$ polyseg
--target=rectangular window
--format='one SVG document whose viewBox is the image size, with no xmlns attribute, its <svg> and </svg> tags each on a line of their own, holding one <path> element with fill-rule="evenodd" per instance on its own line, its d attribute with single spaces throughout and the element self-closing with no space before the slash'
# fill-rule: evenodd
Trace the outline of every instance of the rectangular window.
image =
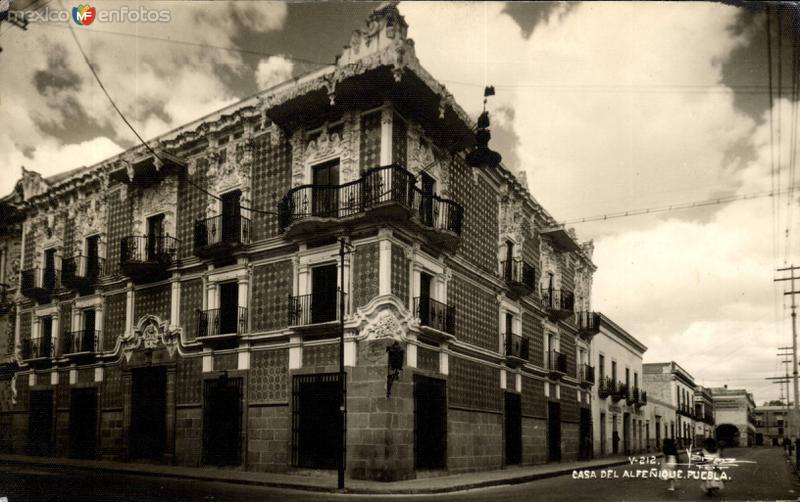
<svg viewBox="0 0 800 502">
<path fill-rule="evenodd" d="M 616 361 L 612 361 L 611 371 L 611 375 L 612 379 L 616 384 L 617 378 L 617 365 Z"/>
<path fill-rule="evenodd" d="M 598 370 L 599 378 L 601 382 L 604 380 L 605 374 L 605 358 L 603 354 L 600 354 L 599 357 L 598 366 Z"/>
</svg>

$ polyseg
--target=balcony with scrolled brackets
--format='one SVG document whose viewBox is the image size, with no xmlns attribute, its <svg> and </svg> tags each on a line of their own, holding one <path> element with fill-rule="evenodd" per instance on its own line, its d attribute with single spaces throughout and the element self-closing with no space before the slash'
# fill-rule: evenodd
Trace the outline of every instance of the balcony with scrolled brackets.
<svg viewBox="0 0 800 502">
<path fill-rule="evenodd" d="M 204 344 L 209 345 L 217 349 L 233 348 L 238 346 L 238 338 L 247 333 L 248 325 L 248 309 L 244 306 L 234 308 L 222 308 L 203 310 L 198 311 L 196 330 L 196 340 Z"/>
<path fill-rule="evenodd" d="M 122 273 L 130 277 L 134 282 L 139 283 L 153 282 L 164 279 L 169 276 L 168 270 L 172 265 L 176 257 L 179 241 L 171 236 L 129 236 L 122 239 L 120 247 L 120 266 Z"/>
<path fill-rule="evenodd" d="M 511 333 L 504 333 L 506 362 L 510 367 L 517 367 L 529 362 L 529 339 L 519 335 Z"/>
<path fill-rule="evenodd" d="M 233 216 L 219 215 L 210 218 L 196 221 L 194 231 L 194 253 L 201 258 L 214 260 L 229 257 L 231 253 L 250 243 L 252 225 L 251 220 L 239 215 Z"/>
<path fill-rule="evenodd" d="M 119 161 L 113 165 L 109 172 L 109 180 L 116 181 L 133 185 L 145 186 L 157 183 L 167 176 L 186 170 L 186 164 L 183 159 L 161 148 L 147 149 L 143 154 L 137 157 Z"/>
<path fill-rule="evenodd" d="M 576 322 L 578 329 L 579 336 L 588 341 L 591 341 L 592 337 L 600 331 L 601 318 L 599 313 L 588 311 L 583 311 L 579 312 L 576 312 Z"/>
<path fill-rule="evenodd" d="M 567 367 L 567 359 L 565 354 L 554 350 L 548 351 L 548 357 L 547 361 L 548 365 L 547 368 L 551 378 L 559 379 L 566 375 L 568 370 Z"/>
<path fill-rule="evenodd" d="M 60 273 L 56 268 L 49 267 L 41 268 L 35 268 L 29 269 L 21 271 L 21 277 L 20 288 L 23 295 L 40 303 L 45 303 L 49 302 L 52 296 L 60 287 L 60 283 L 59 279 Z"/>
<path fill-rule="evenodd" d="M 601 380 L 598 386 L 598 397 L 601 399 L 606 399 L 610 396 L 616 394 L 616 382 L 609 377 L 605 377 L 605 378 Z"/>
<path fill-rule="evenodd" d="M 536 286 L 535 267 L 521 259 L 505 260 L 501 262 L 501 275 L 508 286 L 513 297 L 520 298 L 528 295 L 535 291 Z"/>
<path fill-rule="evenodd" d="M 426 194 L 416 187 L 414 175 L 398 164 L 369 169 L 359 179 L 340 185 L 304 185 L 293 188 L 284 196 L 278 206 L 280 228 L 288 239 L 301 240 L 313 237 L 330 236 L 359 225 L 368 226 L 390 221 L 410 226 L 425 236 L 431 244 L 453 252 L 459 245 L 463 219 L 463 208 L 454 201 L 431 194 Z"/>
<path fill-rule="evenodd" d="M 54 355 L 54 345 L 52 336 L 44 336 L 42 337 L 26 338 L 21 340 L 21 359 L 28 364 L 32 366 L 44 366 L 49 365 Z"/>
<path fill-rule="evenodd" d="M 100 336 L 100 331 L 91 329 L 83 329 L 76 331 L 66 331 L 62 335 L 60 355 L 72 359 L 90 359 L 94 357 L 99 350 Z"/>
<path fill-rule="evenodd" d="M 81 291 L 85 291 L 93 288 L 98 282 L 103 270 L 104 260 L 97 256 L 90 257 L 86 256 L 78 255 L 73 257 L 67 258 L 62 261 L 62 268 L 61 281 L 64 287 Z"/>
<path fill-rule="evenodd" d="M 321 291 L 314 293 L 288 297 L 287 308 L 287 319 L 289 328 L 306 333 L 323 333 L 339 326 L 341 302 L 344 306 L 346 316 L 348 311 L 347 293 L 339 291 Z"/>
<path fill-rule="evenodd" d="M 624 398 L 627 399 L 628 393 L 628 386 L 621 382 L 616 382 L 616 383 L 611 391 L 610 396 L 613 402 L 618 402 Z"/>
<path fill-rule="evenodd" d="M 542 298 L 542 304 L 545 309 L 549 319 L 553 322 L 557 322 L 565 319 L 574 314 L 574 296 L 571 291 L 548 288 L 543 288 L 541 292 Z"/>
<path fill-rule="evenodd" d="M 456 314 L 455 307 L 433 299 L 428 297 L 414 297 L 414 314 L 420 321 L 420 325 L 423 332 L 435 335 L 439 338 L 451 338 L 455 336 L 455 328 Z"/>
</svg>

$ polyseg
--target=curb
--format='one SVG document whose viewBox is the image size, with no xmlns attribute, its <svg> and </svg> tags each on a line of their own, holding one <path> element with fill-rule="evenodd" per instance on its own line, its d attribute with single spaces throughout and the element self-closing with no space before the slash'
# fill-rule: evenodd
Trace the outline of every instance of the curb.
<svg viewBox="0 0 800 502">
<path fill-rule="evenodd" d="M 128 467 L 105 465 L 80 465 L 41 461 L 25 458 L 0 458 L 0 465 L 32 466 L 49 469 L 112 473 L 138 476 L 193 480 L 275 488 L 282 489 L 323 493 L 340 493 L 335 487 L 279 481 L 223 477 L 202 473 L 184 473 L 143 470 Z M 448 493 L 504 485 L 514 485 L 568 474 L 577 468 L 581 470 L 595 470 L 627 464 L 630 462 L 625 458 L 598 465 L 583 467 L 572 467 L 543 472 L 524 474 L 519 476 L 461 483 L 450 486 L 409 488 L 373 488 L 363 487 L 347 488 L 341 493 L 352 494 L 379 495 L 416 495 Z"/>
</svg>

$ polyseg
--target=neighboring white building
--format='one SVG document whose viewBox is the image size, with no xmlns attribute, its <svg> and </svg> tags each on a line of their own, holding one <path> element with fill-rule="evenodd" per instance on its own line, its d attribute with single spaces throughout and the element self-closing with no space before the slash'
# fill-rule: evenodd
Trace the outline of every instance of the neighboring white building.
<svg viewBox="0 0 800 502">
<path fill-rule="evenodd" d="M 643 365 L 644 375 L 644 386 L 647 391 L 650 407 L 648 411 L 648 419 L 653 428 L 650 437 L 654 439 L 653 446 L 657 449 L 661 449 L 661 439 L 668 437 L 675 439 L 680 447 L 684 447 L 693 443 L 695 432 L 695 384 L 692 376 L 674 361 L 658 363 L 648 363 Z"/>
<path fill-rule="evenodd" d="M 600 332 L 594 336 L 591 343 L 591 356 L 596 368 L 598 395 L 592 402 L 592 417 L 594 425 L 594 439 L 593 448 L 595 457 L 646 451 L 648 442 L 646 414 L 644 408 L 647 402 L 647 396 L 642 391 L 642 359 L 647 347 L 605 315 L 600 314 Z"/>
</svg>

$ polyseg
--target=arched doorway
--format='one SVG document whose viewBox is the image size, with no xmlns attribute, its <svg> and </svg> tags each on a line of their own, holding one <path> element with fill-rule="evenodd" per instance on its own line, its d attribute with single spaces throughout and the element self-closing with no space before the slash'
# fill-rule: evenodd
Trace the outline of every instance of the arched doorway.
<svg viewBox="0 0 800 502">
<path fill-rule="evenodd" d="M 738 446 L 740 438 L 740 433 L 737 427 L 731 424 L 721 424 L 716 428 L 716 432 L 715 434 L 717 441 L 725 441 L 725 445 L 729 447 L 734 446 Z"/>
</svg>

